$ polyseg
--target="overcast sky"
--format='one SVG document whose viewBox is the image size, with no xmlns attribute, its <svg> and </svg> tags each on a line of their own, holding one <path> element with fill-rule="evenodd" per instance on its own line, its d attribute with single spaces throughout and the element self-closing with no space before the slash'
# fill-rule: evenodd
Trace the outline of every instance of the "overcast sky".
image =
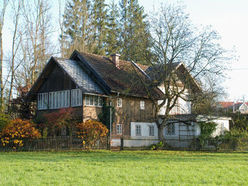
<svg viewBox="0 0 248 186">
<path fill-rule="evenodd" d="M 248 51 L 246 51 L 248 42 L 248 0 L 183 0 L 179 1 L 175 0 L 139 0 L 140 4 L 144 6 L 146 12 L 153 11 L 153 7 L 159 7 L 162 2 L 178 3 L 182 4 L 186 6 L 186 12 L 190 14 L 190 18 L 195 25 L 204 25 L 202 26 L 212 25 L 212 28 L 218 32 L 222 38 L 221 43 L 223 47 L 232 50 L 235 46 L 236 54 L 239 58 L 230 65 L 231 69 L 227 74 L 229 78 L 223 83 L 224 86 L 228 95 L 228 100 L 235 100 L 240 99 L 244 97 L 248 100 L 248 87 L 245 82 L 248 81 Z M 8 30 L 8 20 L 6 20 L 4 35 L 4 45 L 8 48 L 7 44 L 10 40 L 11 36 Z M 51 1 L 52 7 L 56 13 L 55 17 L 58 15 L 57 10 L 57 0 Z M 56 25 L 57 20 L 54 20 Z M 61 0 L 63 2 L 65 1 Z"/>
</svg>

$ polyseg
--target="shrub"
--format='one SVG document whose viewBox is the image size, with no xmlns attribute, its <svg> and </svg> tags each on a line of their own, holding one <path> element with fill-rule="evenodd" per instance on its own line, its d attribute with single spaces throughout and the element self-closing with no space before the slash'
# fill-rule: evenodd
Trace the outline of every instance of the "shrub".
<svg viewBox="0 0 248 186">
<path fill-rule="evenodd" d="M 63 127 L 67 127 L 70 128 L 74 125 L 73 118 L 72 112 L 73 114 L 73 109 L 71 108 L 65 108 L 54 112 L 48 113 L 43 114 L 43 116 L 38 116 L 40 117 L 36 119 L 44 122 L 42 126 L 39 127 L 43 129 L 45 135 L 43 136 L 47 136 L 49 132 L 49 134 L 55 136 L 59 130 Z"/>
<path fill-rule="evenodd" d="M 156 144 L 151 145 L 150 148 L 152 150 L 161 150 L 164 146 L 163 142 L 161 141 Z"/>
<path fill-rule="evenodd" d="M 238 150 L 243 150 L 243 148 L 247 148 L 248 134 L 248 132 L 245 130 L 235 129 L 233 129 L 229 131 L 226 131 L 224 135 L 220 136 L 221 138 L 222 147 L 223 145 L 227 145 L 234 150 L 240 149 Z"/>
<path fill-rule="evenodd" d="M 100 140 L 101 141 L 103 140 L 103 136 L 104 137 L 107 135 L 108 131 L 107 127 L 103 124 L 101 122 L 90 120 L 88 120 L 84 122 L 78 124 L 77 127 L 79 131 L 78 133 L 78 137 L 82 139 L 82 143 L 85 148 L 88 149 L 92 148 L 95 144 L 96 146 L 96 142 Z"/>
<path fill-rule="evenodd" d="M 208 141 L 213 139 L 212 135 L 215 130 L 216 130 L 217 124 L 213 122 L 198 122 L 199 125 L 201 130 L 201 133 L 197 140 L 196 140 L 199 146 L 199 148 L 203 148 L 207 143 Z"/>
<path fill-rule="evenodd" d="M 41 135 L 38 130 L 34 127 L 34 125 L 27 120 L 15 119 L 13 120 L 11 120 L 7 126 L 2 130 L 1 139 L 3 146 L 7 146 L 7 145 L 14 148 L 15 149 L 18 147 L 22 147 L 24 144 L 23 140 L 26 139 L 31 139 L 40 138 L 41 136 Z"/>
</svg>

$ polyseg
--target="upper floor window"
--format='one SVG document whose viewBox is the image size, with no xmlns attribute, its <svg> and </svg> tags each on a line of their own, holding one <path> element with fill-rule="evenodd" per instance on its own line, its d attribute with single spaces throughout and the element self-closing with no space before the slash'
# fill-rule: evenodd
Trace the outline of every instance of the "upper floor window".
<svg viewBox="0 0 248 186">
<path fill-rule="evenodd" d="M 38 110 L 48 109 L 48 93 L 39 93 L 38 96 Z"/>
<path fill-rule="evenodd" d="M 102 106 L 103 104 L 103 98 L 99 96 L 91 95 L 85 95 L 85 99 L 84 104 L 87 106 Z"/>
<path fill-rule="evenodd" d="M 118 135 L 122 134 L 122 124 L 117 124 L 116 127 L 116 132 Z"/>
<path fill-rule="evenodd" d="M 122 107 L 122 98 L 117 98 L 117 107 Z"/>
<path fill-rule="evenodd" d="M 135 135 L 137 136 L 141 136 L 141 125 L 135 125 Z"/>
<path fill-rule="evenodd" d="M 72 89 L 71 92 L 71 106 L 73 107 L 77 106 L 81 106 L 82 104 L 82 90 L 80 89 Z"/>
<path fill-rule="evenodd" d="M 69 104 L 70 96 L 70 90 L 65 90 L 63 91 L 49 92 L 49 108 L 51 109 L 62 108 L 69 107 L 70 103 Z"/>
<path fill-rule="evenodd" d="M 149 125 L 149 136 L 154 136 L 154 126 L 153 125 Z"/>
<path fill-rule="evenodd" d="M 145 101 L 140 101 L 140 108 L 141 110 L 145 110 Z"/>
</svg>

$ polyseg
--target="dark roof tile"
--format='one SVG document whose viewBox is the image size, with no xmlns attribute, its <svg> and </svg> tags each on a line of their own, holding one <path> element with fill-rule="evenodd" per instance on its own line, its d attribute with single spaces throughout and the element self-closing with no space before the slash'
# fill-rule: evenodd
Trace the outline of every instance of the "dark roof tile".
<svg viewBox="0 0 248 186">
<path fill-rule="evenodd" d="M 123 94 L 139 97 L 146 97 L 148 98 L 147 94 L 146 87 L 143 82 L 148 82 L 148 79 L 141 72 L 132 62 L 128 61 L 120 60 L 120 66 L 118 69 L 115 65 L 110 59 L 106 57 L 93 54 L 85 53 L 79 53 L 100 76 L 107 84 L 111 89 L 112 91 L 119 92 Z M 150 93 L 155 97 L 159 98 L 160 97 L 162 93 L 161 92 L 158 88 L 151 88 L 149 92 Z"/>
</svg>

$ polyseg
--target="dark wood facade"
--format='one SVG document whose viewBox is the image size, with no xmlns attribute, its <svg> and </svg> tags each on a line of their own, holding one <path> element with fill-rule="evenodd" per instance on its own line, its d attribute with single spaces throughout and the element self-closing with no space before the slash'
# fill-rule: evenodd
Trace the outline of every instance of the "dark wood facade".
<svg viewBox="0 0 248 186">
<path fill-rule="evenodd" d="M 40 88 L 38 92 L 39 93 L 50 92 L 54 91 L 69 90 L 77 88 L 76 84 L 75 84 L 63 69 L 56 64 L 52 64 L 54 65 L 53 68 L 52 72 L 48 75 L 43 83 Z"/>
</svg>

